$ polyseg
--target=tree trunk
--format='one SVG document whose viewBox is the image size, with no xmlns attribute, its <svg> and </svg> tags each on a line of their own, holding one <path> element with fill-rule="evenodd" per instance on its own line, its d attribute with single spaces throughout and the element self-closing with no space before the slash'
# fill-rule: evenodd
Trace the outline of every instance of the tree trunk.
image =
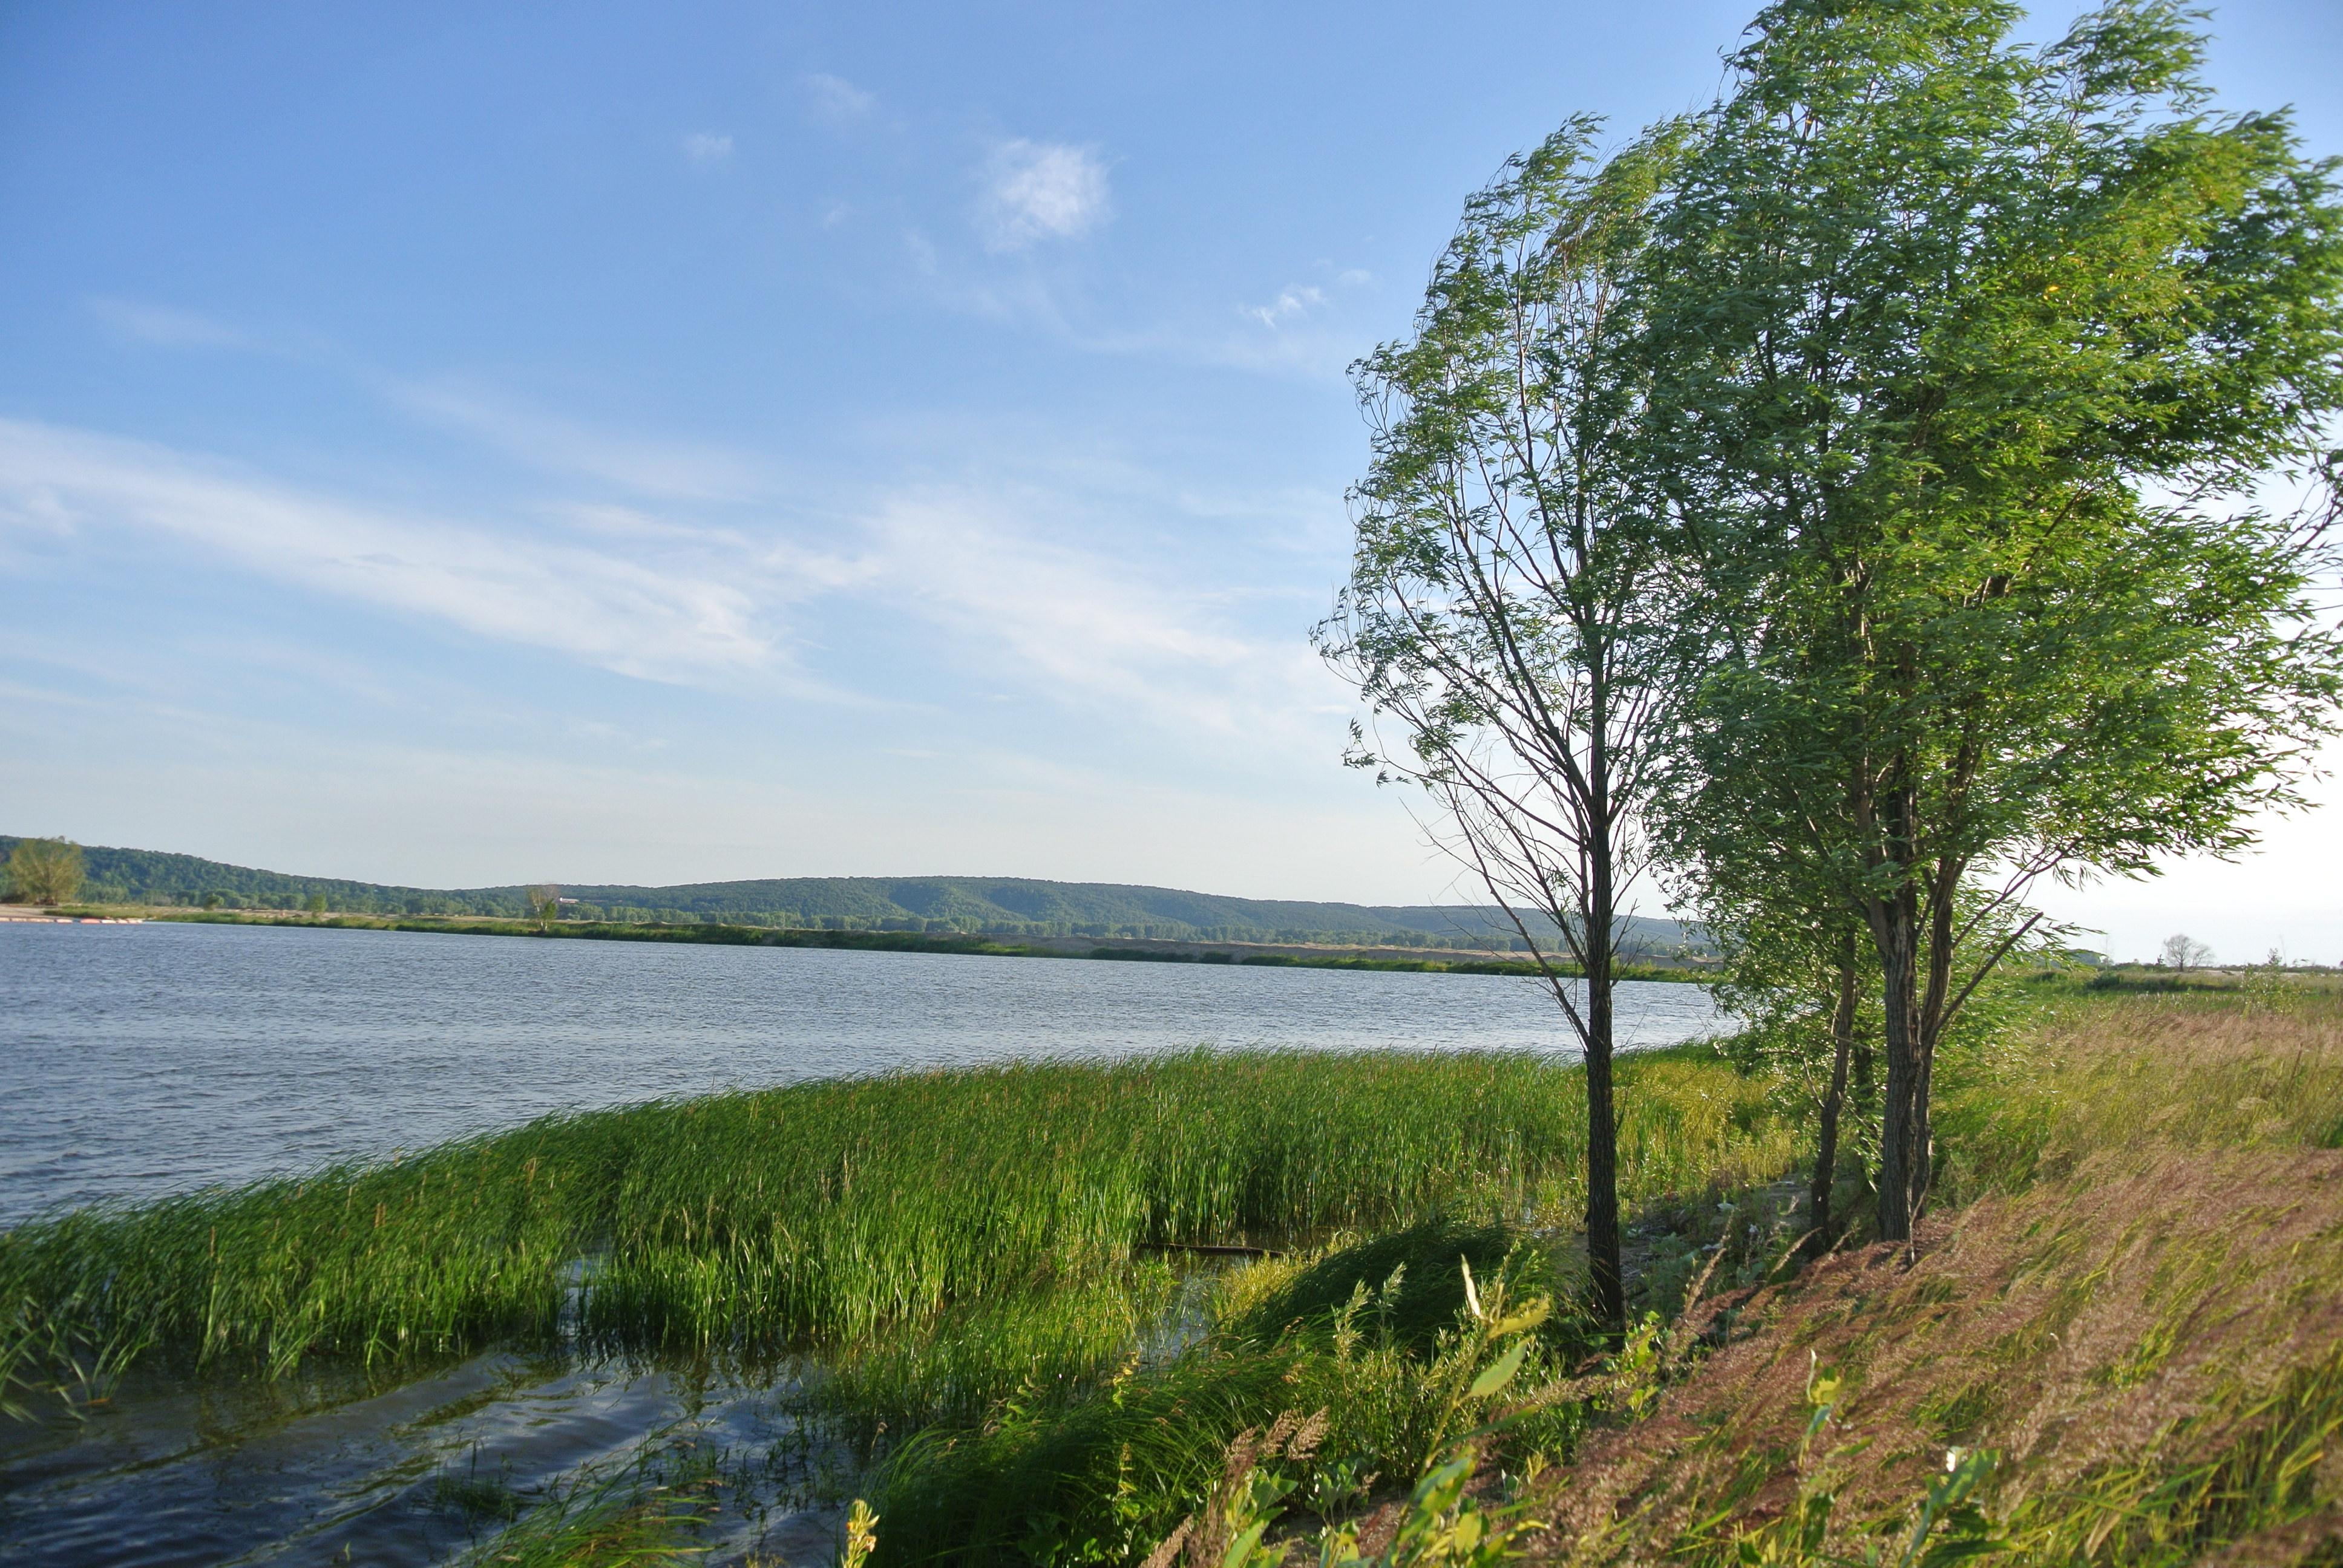
<svg viewBox="0 0 2343 1568">
<path fill-rule="evenodd" d="M 1596 1308 L 1613 1335 L 1624 1334 L 1625 1316 L 1617 1182 L 1617 1161 L 1613 1077 L 1613 1013 L 1608 934 L 1588 945 L 1585 1062 L 1588 1115 L 1586 1235 L 1591 1277 Z"/>
<path fill-rule="evenodd" d="M 1583 836 L 1583 950 L 1587 984 L 1584 1050 L 1588 1101 L 1587 1245 L 1592 1285 L 1598 1312 L 1614 1342 L 1624 1342 L 1625 1321 L 1613 1072 L 1614 1038 L 1614 879 L 1618 845 L 1617 825 L 1612 817 L 1608 682 L 1604 660 L 1599 656 L 1592 662 L 1587 725 L 1586 819 L 1595 830 Z"/>
<path fill-rule="evenodd" d="M 1929 894 L 1926 978 L 1916 1037 L 1916 1056 L 1906 1209 L 1916 1225 L 1924 1212 L 1933 1180 L 1932 1087 L 1935 1052 L 1946 1019 L 1951 980 L 1956 898 L 1960 879 L 1960 866 L 1949 861 L 1940 864 Z"/>
<path fill-rule="evenodd" d="M 1837 1170 L 1839 1121 L 1846 1096 L 1858 998 L 1855 932 L 1850 928 L 1843 938 L 1837 961 L 1837 993 L 1833 1020 L 1834 1057 L 1829 1084 L 1821 1106 L 1815 1161 L 1810 1185 L 1810 1223 L 1805 1251 L 1811 1259 L 1827 1252 L 1833 1239 L 1832 1195 Z"/>
<path fill-rule="evenodd" d="M 1875 932 L 1884 970 L 1885 1081 L 1881 1112 L 1881 1151 L 1877 1193 L 1879 1234 L 1883 1240 L 1908 1241 L 1914 1218 L 1915 1164 L 1926 1157 L 1917 1146 L 1926 1134 L 1917 1121 L 1922 1083 L 1917 909 L 1907 887 L 1889 896 L 1875 917 Z"/>
</svg>

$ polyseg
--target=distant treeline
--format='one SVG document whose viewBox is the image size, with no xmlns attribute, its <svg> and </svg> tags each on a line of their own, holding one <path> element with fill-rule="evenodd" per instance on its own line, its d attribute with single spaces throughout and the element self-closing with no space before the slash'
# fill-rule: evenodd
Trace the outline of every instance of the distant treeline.
<svg viewBox="0 0 2343 1568">
<path fill-rule="evenodd" d="M 523 920 L 393 915 L 280 913 L 216 910 L 161 916 L 170 921 L 396 930 L 445 934 L 660 942 L 1080 960 L 1235 965 L 1534 977 L 1541 972 L 1532 960 L 1465 954 L 1451 957 L 1393 957 L 1377 953 L 1214 950 L 1208 948 L 1154 949 L 1127 945 L 1084 948 L 1023 943 L 992 935 L 959 932 L 798 928 L 778 929 L 738 922 L 689 921 L 682 923 L 568 920 L 548 925 Z M 1663 960 L 1620 964 L 1617 979 L 1698 981 L 1708 975 L 1704 967 Z M 1560 972 L 1575 975 L 1582 971 L 1565 962 Z"/>
<path fill-rule="evenodd" d="M 564 885 L 562 919 L 628 923 L 738 925 L 797 930 L 1202 941 L 1304 942 L 1439 950 L 1517 950 L 1521 939 L 1495 909 L 1468 906 L 1381 906 L 1238 899 L 1161 888 L 1004 878 L 793 878 L 672 886 Z M 291 910 L 394 917 L 477 916 L 522 919 L 529 912 L 522 886 L 435 890 L 286 874 L 161 851 L 90 846 L 85 849 L 86 902 L 230 910 Z M 1634 952 L 1664 957 L 1697 945 L 1675 921 L 1644 919 L 1633 922 L 1628 945 Z M 0 835 L 0 858 L 19 840 Z"/>
</svg>

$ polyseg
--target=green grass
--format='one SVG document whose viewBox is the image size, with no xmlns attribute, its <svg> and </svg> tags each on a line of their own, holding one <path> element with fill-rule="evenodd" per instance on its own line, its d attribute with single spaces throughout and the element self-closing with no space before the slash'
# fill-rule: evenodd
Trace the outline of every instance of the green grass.
<svg viewBox="0 0 2343 1568">
<path fill-rule="evenodd" d="M 1533 1543 L 1533 1555 L 1574 1561 L 1810 1564 L 1955 1560 L 1978 1551 L 2008 1563 L 2180 1565 L 2202 1561 L 2343 1563 L 2343 1228 L 2334 1195 L 2342 1189 L 2343 1010 L 2317 994 L 2117 997 L 2047 990 L 2006 1039 L 1965 1050 L 1944 1066 L 1942 1208 L 1916 1259 L 1885 1248 L 1839 1259 L 1734 1308 L 1704 1362 L 1691 1333 L 1644 1332 L 1590 1377 L 1565 1312 L 1535 1336 L 1503 1398 L 1460 1397 L 1498 1343 L 1472 1332 L 1458 1260 L 1523 1293 L 1572 1292 L 1570 1253 L 1508 1225 L 1505 1206 L 1467 1207 L 1316 1253 L 1237 1269 L 1211 1284 L 1208 1322 L 1172 1352 L 1020 1383 L 982 1411 L 934 1407 L 870 1478 L 880 1565 L 1135 1561 L 1212 1496 L 1232 1443 L 1285 1413 L 1326 1412 L 1327 1434 L 1307 1463 L 1283 1463 L 1277 1510 L 1355 1508 L 1364 1475 L 1405 1485 L 1467 1430 L 1512 1406 L 1483 1462 L 1502 1468 L 1541 1455 L 1573 1466 L 1531 1491 L 1531 1511 L 1563 1526 Z M 1754 1139 L 1642 1157 L 1631 1201 L 1724 1246 L 1709 1288 L 1764 1281 L 1787 1248 L 1755 1191 L 1721 1209 L 1718 1188 L 1778 1172 L 1787 1146 Z M 1684 1060 L 1654 1062 L 1622 1104 L 1683 1108 L 1706 1088 Z M 1741 1079 L 1729 1091 L 1746 1128 L 1781 1131 L 1750 1110 L 1764 1086 Z"/>
<path fill-rule="evenodd" d="M 1176 1352 L 1209 1298 L 1208 1279 L 1180 1275 L 1158 1258 L 1092 1281 L 955 1306 L 929 1320 L 833 1348 L 814 1366 L 803 1409 L 833 1434 L 846 1436 L 865 1456 L 930 1423 L 980 1424 L 1006 1402 L 1029 1409 L 1062 1404 L 1103 1383 L 1137 1359 Z"/>
<path fill-rule="evenodd" d="M 870 1477 L 867 1495 L 878 1513 L 878 1568 L 949 1562 L 973 1565 L 1120 1562 L 1142 1558 L 1210 1494 L 1242 1432 L 1269 1428 L 1282 1416 L 1321 1419 L 1324 1434 L 1305 1462 L 1285 1466 L 1294 1504 L 1331 1514 L 1353 1507 L 1380 1479 L 1411 1480 L 1491 1413 L 1499 1394 L 1473 1387 L 1520 1331 L 1499 1328 L 1509 1303 L 1544 1302 L 1570 1288 L 1570 1271 L 1551 1248 L 1503 1225 L 1433 1220 L 1300 1260 L 1255 1264 L 1220 1282 L 1212 1328 L 1167 1361 L 1128 1362 L 1111 1379 L 1070 1399 L 1001 1401 L 980 1422 L 935 1423 L 896 1449 Z M 1565 1318 L 1546 1320 L 1557 1332 L 1523 1341 L 1515 1374 L 1525 1384 L 1551 1383 L 1582 1349 Z M 1538 1431 L 1514 1434 L 1532 1446 L 1562 1442 L 1582 1418 L 1577 1405 L 1556 1406 Z M 1472 1260 L 1485 1322 L 1468 1306 L 1463 1263 Z"/>
<path fill-rule="evenodd" d="M 2343 998 L 2330 990 L 2294 986 L 2275 993 L 2225 991 L 2052 994 L 2020 1045 L 1959 1070 L 1940 1095 L 1936 1121 L 1947 1157 L 1940 1184 L 1949 1201 L 1963 1202 L 2065 1175 L 2113 1151 L 2343 1148 Z"/>
<path fill-rule="evenodd" d="M 1945 1156 L 1938 1209 L 1911 1253 L 1886 1246 L 1835 1259 L 1735 1309 L 1729 1343 L 1669 1392 L 1651 1422 L 1598 1436 L 1540 1501 L 1560 1527 L 1539 1553 L 1573 1562 L 1823 1567 L 1870 1561 L 2136 1565 L 2343 1562 L 2343 1010 L 2333 996 L 2298 987 L 2259 994 L 2056 994 L 2017 1039 L 1955 1066 L 1937 1110 Z M 1906 1550 L 1928 1520 L 1927 1553 Z"/>
<path fill-rule="evenodd" d="M 316 1354 L 367 1361 L 578 1332 L 589 1344 L 745 1350 L 863 1342 L 894 1325 L 925 1325 L 956 1307 L 1113 1278 L 1149 1243 L 1311 1241 L 1332 1231 L 1388 1230 L 1435 1211 L 1518 1223 L 1572 1224 L 1583 1201 L 1584 1090 L 1574 1068 L 1516 1056 L 1200 1052 L 1111 1065 L 1054 1063 L 821 1082 L 545 1120 L 388 1164 L 328 1169 L 304 1179 L 42 1218 L 0 1235 L 0 1311 L 85 1343 L 139 1341 L 187 1364 L 282 1372 Z M 1683 1050 L 1633 1059 L 1624 1066 L 1623 1172 L 1631 1199 L 1781 1168 L 1791 1144 L 1756 1088 L 1715 1060 Z"/>
</svg>

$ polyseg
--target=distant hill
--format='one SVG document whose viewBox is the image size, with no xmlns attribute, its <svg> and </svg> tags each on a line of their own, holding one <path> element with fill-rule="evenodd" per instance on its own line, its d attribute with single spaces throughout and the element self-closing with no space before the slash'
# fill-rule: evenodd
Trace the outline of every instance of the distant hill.
<svg viewBox="0 0 2343 1568">
<path fill-rule="evenodd" d="M 1437 948 L 1508 947 L 1514 932 L 1495 908 L 1467 905 L 1394 906 L 1242 899 L 1153 887 L 980 877 L 770 879 L 671 886 L 563 885 L 573 916 L 620 920 L 726 922 L 830 930 L 884 930 L 1216 941 L 1322 941 Z M 343 912 L 519 916 L 525 911 L 521 887 L 435 890 L 278 873 L 170 852 L 85 846 L 89 901 L 233 908 L 298 909 L 313 905 Z M 1686 944 L 1684 930 L 1672 920 L 1638 919 L 1631 929 L 1629 947 L 1648 955 L 1672 953 Z M 19 839 L 0 835 L 1 859 Z"/>
</svg>

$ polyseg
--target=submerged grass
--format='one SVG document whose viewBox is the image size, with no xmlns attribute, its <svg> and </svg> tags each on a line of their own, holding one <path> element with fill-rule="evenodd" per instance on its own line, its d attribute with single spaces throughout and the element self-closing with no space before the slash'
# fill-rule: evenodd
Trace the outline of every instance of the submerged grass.
<svg viewBox="0 0 2343 1568">
<path fill-rule="evenodd" d="M 624 1463 L 585 1469 L 521 1512 L 518 1497 L 507 1493 L 510 1507 L 498 1514 L 511 1523 L 457 1559 L 457 1568 L 645 1568 L 653 1564 L 684 1564 L 701 1561 L 708 1549 L 702 1537 L 713 1515 L 718 1480 L 711 1459 L 687 1445 L 667 1446 L 654 1436 Z"/>
<path fill-rule="evenodd" d="M 136 1339 L 185 1362 L 284 1372 L 314 1354 L 381 1359 L 570 1333 L 599 1345 L 749 1348 L 866 1342 L 891 1325 L 930 1325 L 952 1310 L 1114 1277 L 1150 1244 L 1281 1241 L 1401 1226 L 1427 1215 L 1569 1225 L 1583 1201 L 1584 1097 L 1576 1068 L 1530 1056 L 1202 1052 L 1112 1064 L 1056 1062 L 837 1081 L 552 1118 L 406 1159 L 130 1207 L 102 1206 L 36 1220 L 0 1235 L 0 1312 L 50 1323 L 88 1343 Z M 1630 1199 L 1779 1170 L 1792 1146 L 1757 1087 L 1695 1050 L 1632 1058 L 1623 1065 L 1622 1172 Z"/>
</svg>

